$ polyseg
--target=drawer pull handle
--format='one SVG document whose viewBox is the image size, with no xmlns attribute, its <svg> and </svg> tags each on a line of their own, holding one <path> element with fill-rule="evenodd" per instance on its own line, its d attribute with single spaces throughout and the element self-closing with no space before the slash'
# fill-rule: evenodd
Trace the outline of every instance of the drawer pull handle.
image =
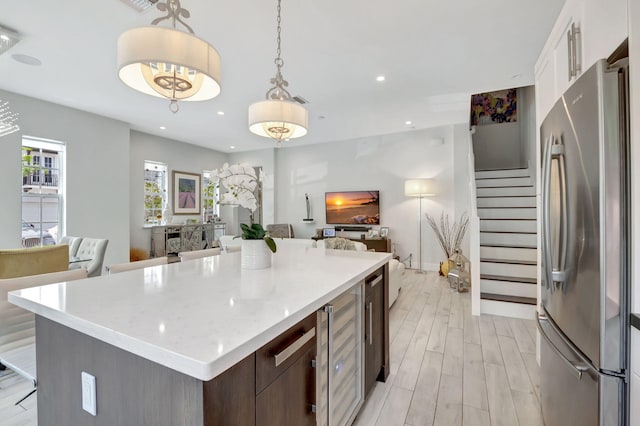
<svg viewBox="0 0 640 426">
<path fill-rule="evenodd" d="M 383 277 L 384 276 L 380 275 L 373 280 L 367 283 L 369 284 L 371 288 L 375 287 L 376 285 L 382 281 Z"/>
<path fill-rule="evenodd" d="M 313 338 L 315 337 L 315 326 L 298 339 L 292 344 L 279 353 L 274 355 L 275 361 L 275 366 L 277 367 L 288 359 L 292 355 L 298 350 L 302 347 Z"/>
</svg>

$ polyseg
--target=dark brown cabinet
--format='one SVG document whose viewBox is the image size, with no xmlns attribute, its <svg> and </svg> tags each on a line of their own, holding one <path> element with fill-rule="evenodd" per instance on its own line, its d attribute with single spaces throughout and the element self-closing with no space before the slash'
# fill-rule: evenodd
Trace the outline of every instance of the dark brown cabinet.
<svg viewBox="0 0 640 426">
<path fill-rule="evenodd" d="M 381 269 L 375 273 L 366 278 L 365 283 L 364 315 L 365 333 L 364 331 L 365 357 L 365 365 L 364 369 L 365 373 L 365 397 L 370 391 L 377 380 L 384 381 L 386 377 L 384 369 L 385 363 L 385 319 L 387 311 L 384 308 L 385 285 L 384 281 L 385 277 Z"/>
<path fill-rule="evenodd" d="M 314 366 L 317 350 L 317 339 L 316 334 L 317 314 L 313 313 L 213 380 L 204 383 L 203 395 L 204 399 L 205 426 L 232 425 L 247 426 L 304 425 L 314 425 L 316 421 L 315 408 L 316 372 Z"/>
</svg>

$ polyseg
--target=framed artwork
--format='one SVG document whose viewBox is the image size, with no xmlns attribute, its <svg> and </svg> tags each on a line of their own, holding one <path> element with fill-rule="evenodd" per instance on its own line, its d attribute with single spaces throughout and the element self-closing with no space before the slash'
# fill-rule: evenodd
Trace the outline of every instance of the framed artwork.
<svg viewBox="0 0 640 426">
<path fill-rule="evenodd" d="M 368 231 L 367 238 L 370 239 L 375 239 L 380 238 L 380 235 L 378 230 L 376 229 L 371 229 Z"/>
<path fill-rule="evenodd" d="M 389 228 L 387 227 L 381 227 L 380 230 L 380 234 L 379 234 L 381 238 L 387 238 L 389 230 Z"/>
<path fill-rule="evenodd" d="M 323 231 L 323 237 L 327 238 L 334 237 L 336 236 L 335 229 L 336 228 L 324 228 Z"/>
<path fill-rule="evenodd" d="M 191 215 L 196 214 L 200 215 L 201 195 L 201 175 L 192 173 L 176 171 L 172 171 L 173 185 L 173 211 L 174 215 L 187 214 Z"/>
</svg>

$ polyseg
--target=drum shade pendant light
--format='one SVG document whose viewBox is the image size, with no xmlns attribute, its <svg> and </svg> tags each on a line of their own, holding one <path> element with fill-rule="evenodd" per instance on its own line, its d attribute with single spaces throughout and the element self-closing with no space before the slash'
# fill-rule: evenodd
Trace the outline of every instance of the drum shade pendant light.
<svg viewBox="0 0 640 426">
<path fill-rule="evenodd" d="M 307 135 L 308 119 L 308 111 L 301 105 L 295 102 L 287 90 L 288 82 L 284 80 L 281 72 L 284 62 L 281 56 L 281 0 L 277 1 L 277 56 L 274 61 L 277 70 L 275 77 L 269 81 L 275 85 L 266 92 L 266 100 L 253 103 L 249 108 L 248 115 L 248 122 L 250 131 L 257 135 L 274 139 L 277 147 L 281 146 L 282 141 L 300 137 Z"/>
<path fill-rule="evenodd" d="M 204 40 L 195 36 L 192 28 L 180 18 L 190 18 L 189 11 L 181 7 L 179 0 L 159 1 L 156 8 L 167 15 L 153 20 L 150 26 L 131 29 L 121 34 L 118 40 L 117 51 L 117 59 L 120 79 L 128 86 L 143 93 L 153 96 L 170 99 L 170 110 L 175 113 L 179 110 L 177 101 L 200 101 L 212 99 L 220 93 L 220 57 L 216 49 Z M 159 22 L 171 20 L 172 28 L 158 27 Z M 188 32 L 176 29 L 177 22 L 181 24 Z"/>
</svg>

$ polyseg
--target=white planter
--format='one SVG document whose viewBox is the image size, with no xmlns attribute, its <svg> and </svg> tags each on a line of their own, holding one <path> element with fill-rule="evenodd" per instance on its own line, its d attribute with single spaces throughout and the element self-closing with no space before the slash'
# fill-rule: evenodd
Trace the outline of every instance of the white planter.
<svg viewBox="0 0 640 426">
<path fill-rule="evenodd" d="M 241 255 L 241 268 L 246 269 L 263 269 L 271 267 L 271 259 L 272 253 L 264 240 L 242 240 Z"/>
</svg>

